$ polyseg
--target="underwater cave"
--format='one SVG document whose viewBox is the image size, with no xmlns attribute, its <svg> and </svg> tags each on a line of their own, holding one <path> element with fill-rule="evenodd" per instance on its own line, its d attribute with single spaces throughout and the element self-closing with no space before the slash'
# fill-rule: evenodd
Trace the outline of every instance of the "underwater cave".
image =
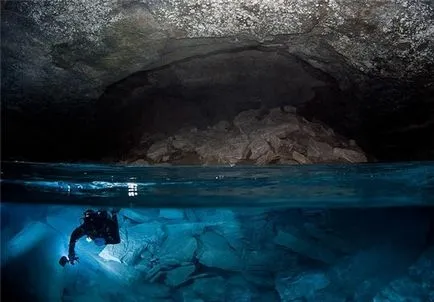
<svg viewBox="0 0 434 302">
<path fill-rule="evenodd" d="M 434 136 L 434 6 L 431 0 L 298 0 L 112 0 L 57 0 L 25 1 L 1 0 L 1 146 L 2 164 L 1 241 L 2 301 L 152 301 L 157 302 L 220 301 L 357 302 L 434 301 L 434 216 L 433 212 Z M 90 235 L 76 244 L 81 263 L 59 262 L 68 251 L 70 236 L 92 206 L 117 214 L 120 243 L 94 246 Z"/>
</svg>

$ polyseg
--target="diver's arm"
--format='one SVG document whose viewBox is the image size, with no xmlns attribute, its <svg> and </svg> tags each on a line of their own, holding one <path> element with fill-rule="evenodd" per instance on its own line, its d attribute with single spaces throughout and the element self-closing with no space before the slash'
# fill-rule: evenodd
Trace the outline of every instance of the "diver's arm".
<svg viewBox="0 0 434 302">
<path fill-rule="evenodd" d="M 74 257 L 75 257 L 75 245 L 77 240 L 78 240 L 85 235 L 85 230 L 83 225 L 82 225 L 78 227 L 72 232 L 69 243 L 69 258 Z"/>
</svg>

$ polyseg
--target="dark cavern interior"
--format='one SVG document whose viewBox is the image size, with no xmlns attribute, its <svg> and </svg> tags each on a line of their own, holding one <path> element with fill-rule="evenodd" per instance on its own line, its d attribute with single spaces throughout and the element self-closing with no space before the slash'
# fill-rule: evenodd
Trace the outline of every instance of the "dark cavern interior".
<svg viewBox="0 0 434 302">
<path fill-rule="evenodd" d="M 2 198 L 1 210 L 2 286 L 12 298 L 3 301 L 147 301 L 152 302 L 225 301 L 352 302 L 434 301 L 434 45 L 434 0 L 31 0 L 1 0 L 1 126 Z M 76 244 L 82 262 L 74 266 L 58 267 L 57 258 L 67 248 L 69 236 L 86 207 L 82 203 L 56 204 L 57 194 L 82 200 L 85 193 L 121 187 L 128 194 L 138 187 L 139 195 L 188 196 L 189 189 L 171 189 L 172 181 L 180 181 L 188 187 L 190 174 L 171 176 L 172 170 L 184 166 L 207 167 L 282 167 L 281 171 L 247 173 L 222 171 L 205 180 L 233 180 L 233 186 L 254 178 L 258 188 L 238 195 L 272 195 L 278 184 L 288 185 L 283 175 L 317 175 L 301 191 L 317 196 L 335 196 L 339 202 L 346 199 L 362 204 L 376 194 L 387 194 L 402 203 L 416 200 L 410 207 L 329 209 L 327 205 L 311 208 L 208 208 L 145 208 L 123 207 L 118 214 L 121 245 L 90 248 L 86 241 Z M 359 182 L 344 181 L 332 188 L 326 186 L 345 179 L 336 173 L 327 178 L 334 165 L 359 172 L 358 165 L 393 164 L 414 163 L 394 168 L 360 168 Z M 21 200 L 17 206 L 9 188 L 20 180 L 25 188 L 39 186 L 33 198 L 42 204 Z M 227 197 L 238 188 L 224 187 L 217 193 Z M 20 163 L 44 163 L 49 169 L 37 166 L 10 166 Z M 51 200 L 39 200 L 40 193 L 54 192 Z M 10 289 L 18 286 L 29 288 L 21 293 Z M 195 176 L 200 185 L 213 186 Z M 78 166 L 48 166 L 52 164 L 74 164 Z M 166 188 L 159 182 L 165 175 Z M 378 201 L 392 200 L 378 195 Z M 299 171 L 299 166 L 314 167 Z M 39 259 L 30 269 L 27 264 Z M 127 166 L 139 170 L 121 170 Z M 280 177 L 273 180 L 268 172 Z M 25 276 L 18 281 L 14 274 Z"/>
<path fill-rule="evenodd" d="M 350 1 L 244 1 L 233 3 L 220 1 L 112 1 L 107 4 L 54 1 L 2 1 L 2 158 L 17 160 L 55 161 L 135 161 L 156 162 L 147 156 L 147 150 L 154 143 L 174 136 L 182 129 L 205 129 L 222 121 L 233 127 L 235 116 L 243 111 L 259 110 L 259 120 L 270 109 L 288 106 L 295 108 L 297 117 L 329 128 L 347 140 L 353 140 L 372 161 L 423 160 L 433 158 L 434 133 L 432 7 L 431 1 L 363 1 L 357 4 Z M 175 162 L 178 157 L 183 163 L 197 157 L 182 150 L 167 162 Z M 306 148 L 309 143 L 298 143 Z"/>
</svg>

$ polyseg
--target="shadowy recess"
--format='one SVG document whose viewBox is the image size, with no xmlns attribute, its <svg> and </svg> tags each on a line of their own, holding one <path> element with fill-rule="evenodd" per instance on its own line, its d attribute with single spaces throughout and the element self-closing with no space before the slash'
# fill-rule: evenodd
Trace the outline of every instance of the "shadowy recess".
<svg viewBox="0 0 434 302">
<path fill-rule="evenodd" d="M 421 160 L 433 158 L 434 130 L 433 118 L 434 114 L 433 89 L 423 81 L 411 82 L 364 77 L 361 83 L 359 74 L 355 82 L 343 89 L 335 77 L 316 68 L 295 55 L 282 55 L 277 51 L 256 49 L 242 49 L 183 60 L 151 70 L 137 72 L 107 87 L 98 100 L 81 104 L 78 100 L 42 109 L 40 104 L 49 103 L 56 95 L 34 95 L 40 102 L 34 101 L 23 110 L 2 109 L 3 158 L 50 161 L 75 161 L 98 160 L 108 156 L 113 160 L 121 160 L 130 149 L 140 145 L 144 134 L 158 138 L 170 136 L 183 127 L 205 128 L 222 120 L 231 121 L 241 111 L 251 109 L 267 109 L 287 105 L 296 107 L 300 115 L 312 121 L 320 121 L 331 127 L 338 133 L 357 142 L 373 160 Z M 149 147 L 153 140 L 148 140 L 143 147 Z"/>
<path fill-rule="evenodd" d="M 426 30 L 432 11 L 423 3 L 410 8 L 393 7 L 400 13 L 412 12 L 402 25 L 409 30 L 401 33 L 395 27 L 386 33 L 380 25 L 388 23 L 389 14 L 379 14 L 381 7 L 372 7 L 363 18 L 368 24 L 362 27 L 347 13 L 348 9 L 340 4 L 336 7 L 311 7 L 312 11 L 317 11 L 318 19 L 305 16 L 302 7 L 293 12 L 296 20 L 302 20 L 300 27 L 295 27 L 270 6 L 266 8 L 279 26 L 276 33 L 261 24 L 271 24 L 271 19 L 263 23 L 234 26 L 238 20 L 226 20 L 234 27 L 222 28 L 223 34 L 212 32 L 213 24 L 200 31 L 201 25 L 179 16 L 177 25 L 186 27 L 168 34 L 163 24 L 173 27 L 171 14 L 161 15 L 165 6 L 130 4 L 118 7 L 102 5 L 95 16 L 74 14 L 74 18 L 55 19 L 77 5 L 91 5 L 72 2 L 38 3 L 8 1 L 2 8 L 1 96 L 2 104 L 2 159 L 41 161 L 113 161 L 126 160 L 131 149 L 147 149 L 153 142 L 166 138 L 181 129 L 195 127 L 202 129 L 224 120 L 230 122 L 242 111 L 252 109 L 266 110 L 287 105 L 295 107 L 299 115 L 310 121 L 326 124 L 341 136 L 355 140 L 371 160 L 389 161 L 434 159 L 434 91 L 429 37 Z M 254 34 L 246 35 L 243 26 L 259 26 Z M 212 14 L 223 14 L 227 11 L 222 5 Z M 350 4 L 352 8 L 372 5 L 368 2 L 364 4 Z M 248 12 L 267 18 L 261 11 L 252 10 Z M 411 40 L 409 44 L 392 44 L 400 40 Z M 334 20 L 338 10 L 344 20 Z M 345 38 L 351 37 L 353 44 L 348 45 Z M 77 33 L 68 32 L 76 27 Z"/>
</svg>

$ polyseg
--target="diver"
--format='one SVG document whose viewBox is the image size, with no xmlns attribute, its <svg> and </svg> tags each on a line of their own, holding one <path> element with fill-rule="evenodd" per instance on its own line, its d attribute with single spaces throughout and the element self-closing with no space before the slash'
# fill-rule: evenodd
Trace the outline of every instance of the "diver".
<svg viewBox="0 0 434 302">
<path fill-rule="evenodd" d="M 97 245 L 101 246 L 109 244 L 117 244 L 121 242 L 117 217 L 117 212 L 120 210 L 112 210 L 110 215 L 107 211 L 103 210 L 94 211 L 94 210 L 85 210 L 82 224 L 73 231 L 70 237 L 68 257 L 64 256 L 59 260 L 59 265 L 65 266 L 68 262 L 73 265 L 77 261 L 78 263 L 78 258 L 75 253 L 75 242 L 85 235 Z"/>
</svg>

